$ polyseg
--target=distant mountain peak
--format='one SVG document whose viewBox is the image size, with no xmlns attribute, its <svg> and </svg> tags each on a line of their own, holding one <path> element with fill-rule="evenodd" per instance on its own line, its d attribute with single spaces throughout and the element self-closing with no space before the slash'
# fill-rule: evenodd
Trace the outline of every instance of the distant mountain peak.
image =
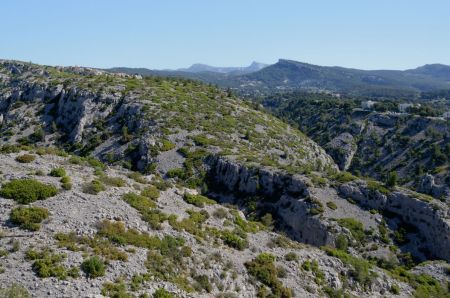
<svg viewBox="0 0 450 298">
<path fill-rule="evenodd" d="M 181 71 L 194 73 L 205 72 L 213 72 L 227 74 L 231 73 L 238 74 L 242 74 L 254 72 L 260 70 L 269 65 L 254 61 L 247 67 L 219 67 L 207 65 L 208 64 L 198 63 L 192 64 L 190 67 L 186 68 L 177 69 L 177 71 Z"/>
</svg>

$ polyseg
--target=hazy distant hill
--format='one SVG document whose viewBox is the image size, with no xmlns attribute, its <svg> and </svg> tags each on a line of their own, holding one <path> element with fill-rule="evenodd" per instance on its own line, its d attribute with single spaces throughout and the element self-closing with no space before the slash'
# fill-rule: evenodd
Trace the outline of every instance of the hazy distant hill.
<svg viewBox="0 0 450 298">
<path fill-rule="evenodd" d="M 196 73 L 205 72 L 214 72 L 226 74 L 244 74 L 253 72 L 258 71 L 267 66 L 269 65 L 265 64 L 256 62 L 252 62 L 252 64 L 246 67 L 217 67 L 204 64 L 194 64 L 188 68 L 186 68 L 178 69 L 177 71 Z"/>
<path fill-rule="evenodd" d="M 432 64 L 405 71 L 395 70 L 363 70 L 340 67 L 321 66 L 289 60 L 280 59 L 277 63 L 252 72 L 249 71 L 262 66 L 254 63 L 245 69 L 250 72 L 244 74 L 240 71 L 232 70 L 233 68 L 218 68 L 197 64 L 187 69 L 175 71 L 157 71 L 145 69 L 121 68 L 114 68 L 109 70 L 135 74 L 183 77 L 216 84 L 222 87 L 232 88 L 242 94 L 265 94 L 274 92 L 300 90 L 323 91 L 356 95 L 383 96 L 416 96 L 421 92 L 426 92 L 450 89 L 450 66 L 439 64 Z"/>
<path fill-rule="evenodd" d="M 288 60 L 281 59 L 275 64 L 267 67 L 257 72 L 235 78 L 234 86 L 238 86 L 242 90 L 247 91 L 263 91 L 308 89 L 348 93 L 358 95 L 373 95 L 377 96 L 390 95 L 405 95 L 417 93 L 423 91 L 429 91 L 450 88 L 450 67 L 443 65 L 428 65 L 412 70 L 403 71 L 391 70 L 362 70 L 339 67 L 332 67 L 320 66 Z"/>
</svg>

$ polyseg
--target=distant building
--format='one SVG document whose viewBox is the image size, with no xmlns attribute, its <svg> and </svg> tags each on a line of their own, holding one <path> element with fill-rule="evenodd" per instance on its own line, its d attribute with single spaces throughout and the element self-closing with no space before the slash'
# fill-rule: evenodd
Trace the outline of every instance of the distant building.
<svg viewBox="0 0 450 298">
<path fill-rule="evenodd" d="M 399 112 L 403 113 L 407 112 L 408 109 L 412 107 L 419 107 L 422 105 L 418 104 L 406 103 L 402 103 L 398 105 Z"/>
<path fill-rule="evenodd" d="M 376 103 L 375 101 L 368 100 L 366 101 L 362 101 L 361 104 L 361 108 L 364 109 L 369 110 L 373 109 L 373 108 Z"/>
</svg>

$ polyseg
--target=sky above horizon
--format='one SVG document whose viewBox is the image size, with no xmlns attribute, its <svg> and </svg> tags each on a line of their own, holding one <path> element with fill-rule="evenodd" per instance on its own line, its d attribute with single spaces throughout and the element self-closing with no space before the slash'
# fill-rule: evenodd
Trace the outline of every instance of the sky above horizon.
<svg viewBox="0 0 450 298">
<path fill-rule="evenodd" d="M 0 48 L 0 59 L 12 59 L 50 65 L 75 65 L 105 68 L 117 66 L 140 67 L 155 69 L 173 69 L 186 67 L 194 63 L 203 63 L 216 66 L 245 66 L 253 62 L 274 63 L 280 58 L 322 65 L 334 65 L 365 69 L 407 69 L 430 63 L 450 64 L 450 0 L 382 0 L 372 1 L 350 0 L 330 1 L 318 0 L 313 1 L 293 0 L 274 1 L 264 0 L 190 0 L 143 1 L 89 0 L 66 1 L 54 0 L 12 0 L 0 2 L 2 37 Z"/>
</svg>

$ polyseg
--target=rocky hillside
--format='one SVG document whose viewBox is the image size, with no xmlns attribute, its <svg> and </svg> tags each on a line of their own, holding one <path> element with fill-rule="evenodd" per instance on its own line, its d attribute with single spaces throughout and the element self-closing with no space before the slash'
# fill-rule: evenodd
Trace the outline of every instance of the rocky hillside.
<svg viewBox="0 0 450 298">
<path fill-rule="evenodd" d="M 341 170 L 348 170 L 359 175 L 369 176 L 378 180 L 387 181 L 391 173 L 395 172 L 397 184 L 406 186 L 448 202 L 450 201 L 449 172 L 450 141 L 449 137 L 450 127 L 448 121 L 444 118 L 415 113 L 398 113 L 397 103 L 390 101 L 383 102 L 379 110 L 361 110 L 361 100 L 353 99 L 342 99 L 331 96 L 296 93 L 266 100 L 265 103 L 279 115 L 298 125 L 306 134 L 320 144 L 334 159 Z M 387 107 L 394 111 L 382 111 Z M 421 113 L 427 109 L 425 104 L 422 109 Z M 433 115 L 433 111 L 427 110 L 429 114 Z M 438 110 L 442 115 L 442 108 Z"/>
<path fill-rule="evenodd" d="M 86 296 L 133 297 L 334 297 L 351 296 L 378 297 L 394 295 L 401 297 L 448 297 L 448 262 L 450 258 L 450 215 L 448 206 L 440 201 L 404 188 L 364 179 L 339 171 L 332 158 L 318 145 L 296 129 L 226 93 L 210 86 L 186 80 L 153 78 L 115 74 L 84 68 L 56 68 L 3 60 L 0 65 L 1 160 L 0 171 L 3 184 L 0 190 L 2 244 L 0 279 L 3 292 L 27 291 L 36 297 Z"/>
<path fill-rule="evenodd" d="M 303 168 L 321 170 L 334 167 L 333 161 L 319 146 L 299 132 L 276 118 L 250 108 L 240 101 L 215 88 L 191 81 L 175 80 L 163 80 L 159 78 L 145 78 L 123 75 L 114 75 L 93 70 L 80 68 L 61 69 L 4 61 L 1 65 L 0 102 L 3 142 L 36 143 L 56 143 L 82 155 L 92 155 L 112 163 L 118 162 L 134 169 L 151 172 L 159 165 L 162 173 L 175 164 L 181 166 L 186 156 L 194 152 L 198 155 L 217 154 L 249 164 L 265 164 L 289 171 L 299 171 Z"/>
<path fill-rule="evenodd" d="M 364 284 L 370 285 L 369 293 L 375 296 L 399 290 L 400 297 L 410 295 L 414 290 L 409 284 L 392 278 L 380 269 L 364 261 L 333 250 L 328 251 L 297 243 L 271 231 L 269 226 L 245 220 L 241 212 L 233 208 L 221 206 L 191 190 L 161 182 L 151 176 L 144 177 L 118 167 L 106 168 L 97 163 L 90 166 L 88 160 L 49 151 L 34 151 L 2 154 L 0 167 L 4 184 L 2 192 L 11 183 L 25 179 L 56 188 L 59 193 L 35 201 L 31 200 L 31 190 L 17 189 L 13 197 L 0 199 L 2 230 L 2 251 L 0 280 L 2 285 L 19 283 L 35 297 L 92 297 L 99 294 L 114 297 L 129 297 L 148 294 L 158 297 L 156 292 L 170 292 L 173 296 L 194 297 L 252 297 L 256 292 L 272 294 L 278 297 L 314 297 L 323 293 L 330 293 L 345 286 L 347 293 L 359 296 L 366 292 Z M 362 266 L 361 277 L 352 277 L 355 264 Z M 23 156 L 33 156 L 34 160 L 26 163 L 17 161 Z M 19 193 L 30 199 L 26 201 L 19 200 Z M 39 210 L 46 216 L 37 216 Z M 21 216 L 14 216 L 19 209 Z"/>
</svg>

